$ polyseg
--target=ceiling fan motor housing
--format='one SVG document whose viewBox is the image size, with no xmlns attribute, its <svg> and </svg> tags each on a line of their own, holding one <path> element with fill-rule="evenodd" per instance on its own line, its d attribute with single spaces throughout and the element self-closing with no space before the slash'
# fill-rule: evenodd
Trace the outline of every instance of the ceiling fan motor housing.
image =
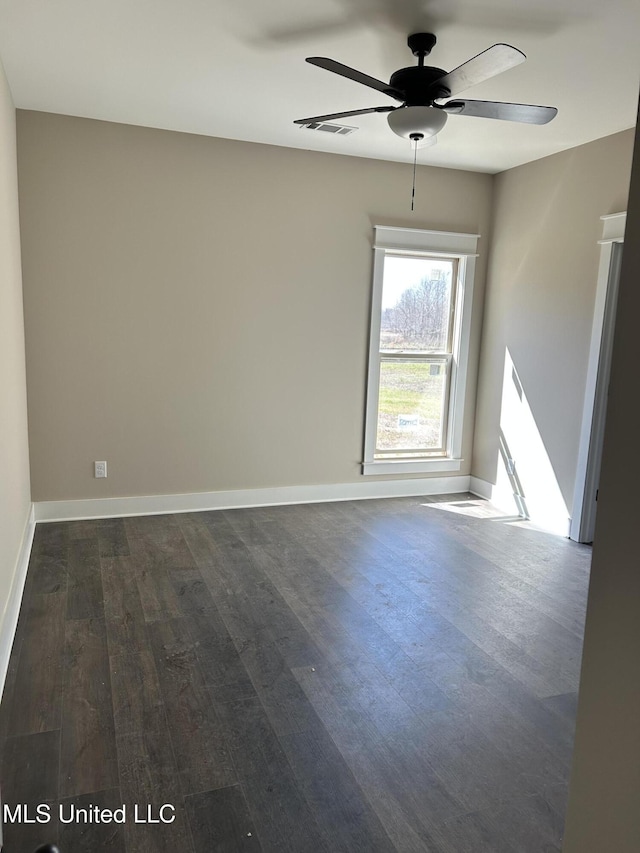
<svg viewBox="0 0 640 853">
<path fill-rule="evenodd" d="M 390 81 L 390 87 L 403 93 L 406 105 L 411 106 L 430 106 L 437 98 L 449 97 L 449 91 L 445 86 L 438 87 L 435 82 L 447 73 L 442 69 L 426 66 L 413 66 L 401 69 L 392 74 Z"/>
</svg>

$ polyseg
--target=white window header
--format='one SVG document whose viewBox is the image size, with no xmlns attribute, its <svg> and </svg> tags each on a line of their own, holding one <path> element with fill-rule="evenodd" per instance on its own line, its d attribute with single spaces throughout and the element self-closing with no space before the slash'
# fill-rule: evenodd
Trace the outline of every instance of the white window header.
<svg viewBox="0 0 640 853">
<path fill-rule="evenodd" d="M 597 242 L 600 244 L 604 244 L 616 242 L 623 242 L 624 238 L 626 223 L 626 212 L 599 217 L 603 222 L 603 238 Z"/>
<path fill-rule="evenodd" d="M 374 248 L 392 251 L 407 252 L 415 252 L 439 255 L 452 255 L 457 257 L 468 256 L 477 256 L 477 242 L 480 235 L 454 232 L 445 232 L 375 225 Z"/>
</svg>

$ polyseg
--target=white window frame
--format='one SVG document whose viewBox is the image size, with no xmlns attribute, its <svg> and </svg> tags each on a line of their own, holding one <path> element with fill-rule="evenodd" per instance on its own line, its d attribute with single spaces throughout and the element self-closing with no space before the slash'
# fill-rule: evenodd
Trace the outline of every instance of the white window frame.
<svg viewBox="0 0 640 853">
<path fill-rule="evenodd" d="M 460 470 L 463 461 L 462 456 L 463 425 L 470 342 L 475 265 L 479 235 L 382 226 L 374 226 L 374 255 L 365 433 L 364 457 L 362 471 L 363 475 L 432 473 Z M 375 459 L 378 413 L 380 366 L 380 336 L 384 259 L 386 254 L 453 258 L 457 260 L 457 280 L 455 284 L 455 307 L 449 400 L 446 416 L 446 437 L 444 453 L 428 458 L 423 455 L 396 459 Z"/>
</svg>

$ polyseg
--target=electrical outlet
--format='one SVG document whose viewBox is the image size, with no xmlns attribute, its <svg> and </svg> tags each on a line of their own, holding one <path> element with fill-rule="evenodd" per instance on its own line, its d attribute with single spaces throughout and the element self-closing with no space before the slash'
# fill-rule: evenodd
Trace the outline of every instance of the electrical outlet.
<svg viewBox="0 0 640 853">
<path fill-rule="evenodd" d="M 94 464 L 94 478 L 107 478 L 107 461 L 96 461 Z"/>
</svg>

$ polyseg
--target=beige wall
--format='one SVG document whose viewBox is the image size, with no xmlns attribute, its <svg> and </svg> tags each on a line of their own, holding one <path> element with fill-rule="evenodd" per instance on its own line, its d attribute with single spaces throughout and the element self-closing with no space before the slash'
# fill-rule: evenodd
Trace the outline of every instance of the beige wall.
<svg viewBox="0 0 640 853">
<path fill-rule="evenodd" d="M 181 493 L 289 485 L 354 482 L 360 479 L 372 253 L 372 224 L 391 224 L 488 234 L 492 182 L 491 176 L 424 167 L 419 170 L 416 213 L 410 213 L 411 166 L 216 139 L 47 114 L 18 111 L 18 133 L 33 500 Z M 469 472 L 476 389 L 470 382 L 464 452 Z M 476 368 L 481 309 L 475 316 L 471 376 Z M 108 460 L 108 480 L 93 479 L 93 460 Z M 476 298 L 482 309 L 484 261 L 480 259 Z"/>
<path fill-rule="evenodd" d="M 14 626 L 5 626 L 6 608 L 30 508 L 29 464 L 28 457 L 23 318 L 16 160 L 15 112 L 3 69 L 0 63 L 0 631 L 4 640 L 4 629 L 11 631 Z M 0 655 L 8 655 L 8 649 L 1 648 Z"/>
<path fill-rule="evenodd" d="M 574 760 L 564 849 L 565 853 L 636 853 L 640 848 L 640 584 L 638 539 L 637 484 L 640 479 L 640 457 L 636 449 L 640 427 L 640 405 L 637 392 L 637 366 L 640 362 L 640 336 L 638 332 L 640 304 L 640 133 L 636 142 L 618 306 L 606 428 L 586 626 Z"/>
<path fill-rule="evenodd" d="M 522 476 L 525 495 L 534 502 L 539 488 L 542 507 L 562 498 L 569 512 L 572 505 L 599 257 L 600 216 L 626 210 L 634 133 L 630 130 L 539 160 L 496 176 L 492 247 L 489 260 L 472 474 L 494 484 L 502 479 L 508 484 L 498 450 L 499 427 L 510 422 L 509 443 L 516 446 L 516 471 Z M 520 380 L 525 405 L 518 404 L 509 368 L 503 389 L 505 356 L 510 357 Z M 515 400 L 521 411 L 508 413 L 509 403 Z"/>
</svg>

